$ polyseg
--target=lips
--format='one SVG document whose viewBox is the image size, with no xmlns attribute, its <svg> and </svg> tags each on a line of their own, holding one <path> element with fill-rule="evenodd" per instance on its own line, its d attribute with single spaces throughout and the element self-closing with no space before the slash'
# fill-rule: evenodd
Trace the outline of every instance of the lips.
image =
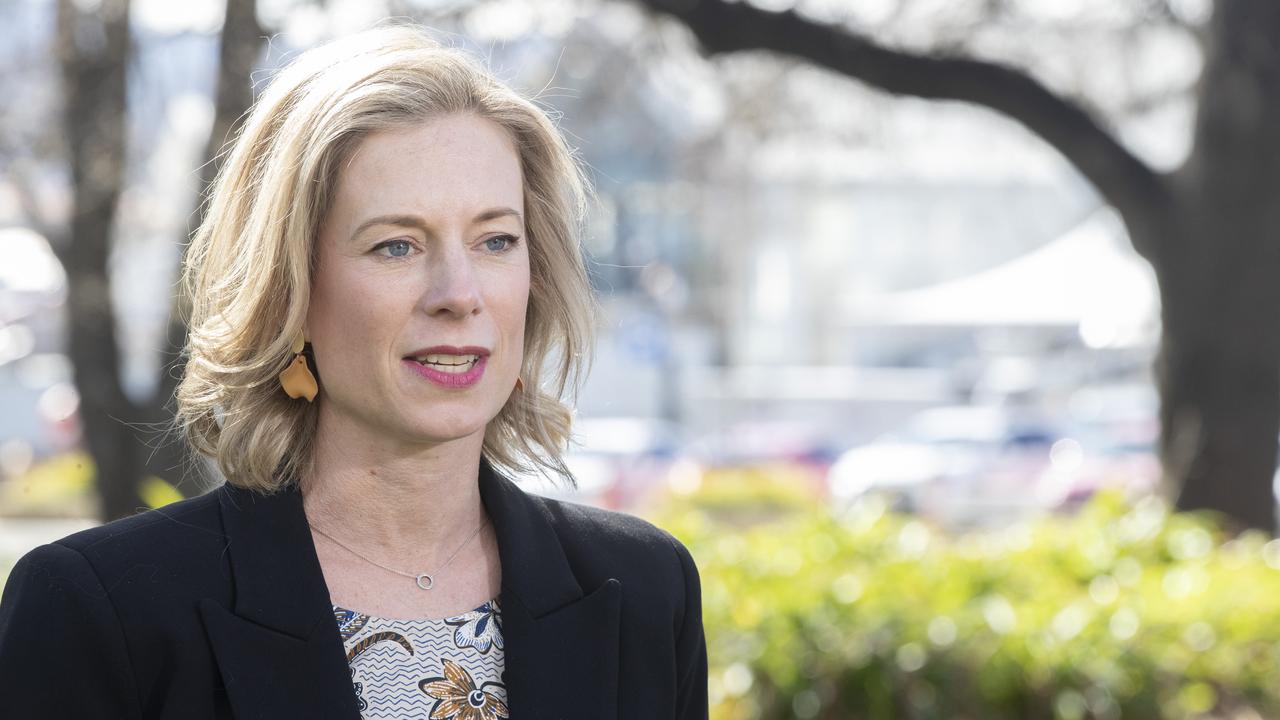
<svg viewBox="0 0 1280 720">
<path fill-rule="evenodd" d="M 477 359 L 489 356 L 490 352 L 487 348 L 479 346 L 466 346 L 439 345 L 417 349 L 404 357 L 423 363 L 454 365 L 466 363 L 474 363 Z"/>
<path fill-rule="evenodd" d="M 475 385 L 484 374 L 487 357 L 472 354 L 473 360 L 455 364 L 424 362 L 412 357 L 403 359 L 404 365 L 415 374 L 439 386 L 454 389 L 464 389 Z M 427 357 L 436 358 L 455 358 L 468 356 L 454 356 L 431 353 Z"/>
<path fill-rule="evenodd" d="M 461 371 L 474 366 L 480 359 L 485 358 L 489 355 L 489 351 L 485 348 L 478 346 L 455 346 L 439 345 L 417 350 L 404 358 L 412 360 L 424 366 L 429 366 L 446 371 Z"/>
</svg>

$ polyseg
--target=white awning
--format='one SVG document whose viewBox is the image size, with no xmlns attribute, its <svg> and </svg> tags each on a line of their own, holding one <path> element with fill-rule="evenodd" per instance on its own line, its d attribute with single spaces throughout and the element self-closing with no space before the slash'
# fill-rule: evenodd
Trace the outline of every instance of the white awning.
<svg viewBox="0 0 1280 720">
<path fill-rule="evenodd" d="M 1027 254 L 999 266 L 966 277 L 915 290 L 859 298 L 853 315 L 858 323 L 884 325 L 993 326 L 1077 326 L 1086 342 L 1098 346 L 1126 346 L 1150 341 L 1158 326 L 1159 304 L 1156 279 L 1152 267 L 1133 250 L 1118 214 L 1109 207 L 1103 207 L 1064 235 Z"/>
</svg>

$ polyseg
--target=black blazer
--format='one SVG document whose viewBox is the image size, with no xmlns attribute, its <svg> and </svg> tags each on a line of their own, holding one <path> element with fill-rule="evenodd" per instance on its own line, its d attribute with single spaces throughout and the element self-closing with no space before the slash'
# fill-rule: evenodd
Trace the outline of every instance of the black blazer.
<svg viewBox="0 0 1280 720">
<path fill-rule="evenodd" d="M 0 601 L 0 717 L 17 719 L 266 718 L 358 720 L 357 699 L 327 589 L 296 488 L 268 496 L 225 485 L 213 492 L 74 534 L 31 551 L 14 566 Z M 502 568 L 501 602 L 508 701 L 513 720 L 705 719 L 708 715 L 706 646 L 702 624 L 699 574 L 688 550 L 668 533 L 633 516 L 529 495 L 481 459 L 480 493 L 497 535 Z"/>
</svg>

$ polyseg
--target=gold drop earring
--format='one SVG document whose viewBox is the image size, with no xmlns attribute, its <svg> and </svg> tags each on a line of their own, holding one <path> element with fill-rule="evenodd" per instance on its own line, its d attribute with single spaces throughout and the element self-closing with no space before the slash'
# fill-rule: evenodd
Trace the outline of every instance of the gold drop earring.
<svg viewBox="0 0 1280 720">
<path fill-rule="evenodd" d="M 292 346 L 294 357 L 287 368 L 279 374 L 279 381 L 285 392 L 292 398 L 304 397 L 309 402 L 313 402 L 318 392 L 318 384 L 315 377 L 309 369 L 306 358 L 303 353 L 305 342 L 303 333 L 299 332 Z"/>
</svg>

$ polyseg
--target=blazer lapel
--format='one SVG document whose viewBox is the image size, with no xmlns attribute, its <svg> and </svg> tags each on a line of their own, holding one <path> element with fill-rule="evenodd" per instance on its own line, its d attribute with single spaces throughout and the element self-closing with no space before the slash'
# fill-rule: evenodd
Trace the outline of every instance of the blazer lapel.
<svg viewBox="0 0 1280 720">
<path fill-rule="evenodd" d="M 306 521 L 300 492 L 294 487 L 269 496 L 225 485 L 218 491 L 235 589 L 234 607 L 226 608 L 212 600 L 201 601 L 200 609 L 236 718 L 306 717 L 357 720 L 360 716 L 342 641 L 333 615 L 328 592 Z M 621 584 L 612 578 L 585 594 L 573 573 L 545 503 L 535 500 L 481 458 L 479 476 L 481 498 L 496 530 L 502 567 L 501 603 L 508 705 L 515 720 L 616 720 Z"/>
<path fill-rule="evenodd" d="M 586 595 L 573 574 L 546 507 L 494 470 L 483 456 L 479 472 L 481 497 L 492 520 L 498 540 L 503 580 L 501 599 L 506 670 L 504 676 L 512 718 L 519 720 L 616 720 L 617 698 L 621 583 L 616 579 L 609 579 Z"/>
<path fill-rule="evenodd" d="M 357 720 L 361 717 L 341 639 L 329 602 L 329 595 L 305 519 L 301 496 L 295 488 L 267 496 L 225 485 L 218 491 L 235 589 L 234 607 L 229 609 L 208 598 L 200 602 L 200 611 L 236 718 L 306 717 Z"/>
</svg>

